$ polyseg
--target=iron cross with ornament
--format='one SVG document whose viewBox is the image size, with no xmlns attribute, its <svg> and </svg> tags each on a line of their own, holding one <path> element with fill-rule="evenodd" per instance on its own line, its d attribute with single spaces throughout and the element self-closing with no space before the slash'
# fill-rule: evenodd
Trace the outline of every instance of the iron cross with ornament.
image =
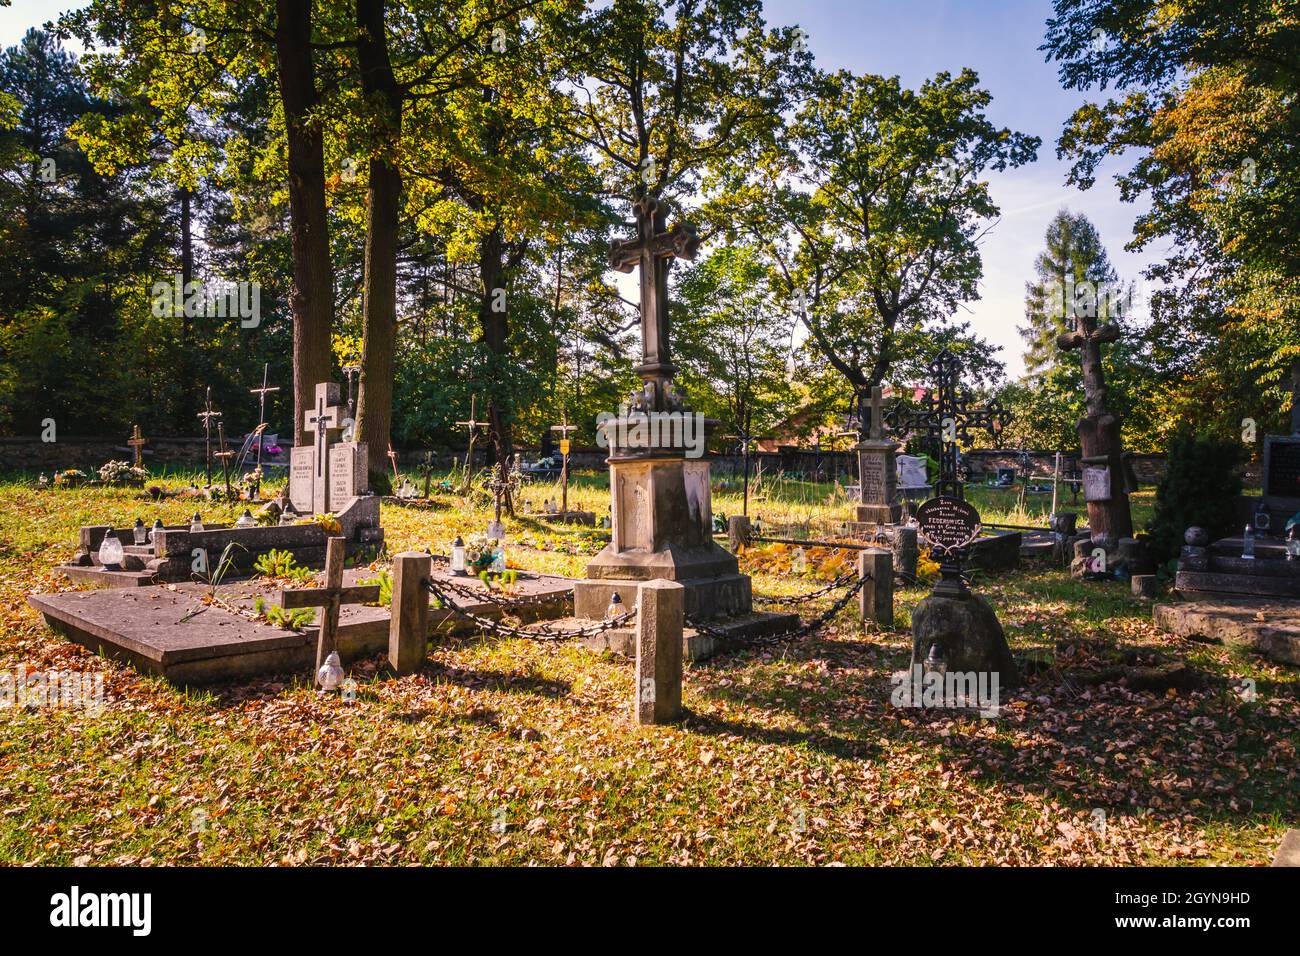
<svg viewBox="0 0 1300 956">
<path fill-rule="evenodd" d="M 957 474 L 958 446 L 969 443 L 971 429 L 984 429 L 996 438 L 1013 417 L 995 401 L 977 407 L 973 405 L 969 390 L 960 384 L 962 367 L 959 359 L 946 349 L 936 356 L 929 369 L 932 385 L 919 409 L 896 403 L 884 416 L 885 424 L 900 438 L 913 431 L 922 431 L 939 446 L 939 476 L 936 482 L 937 495 L 921 505 L 916 512 L 917 521 L 934 554 L 940 561 L 941 580 L 934 586 L 933 593 L 958 595 L 968 593 L 961 566 L 967 550 L 981 532 L 981 521 L 978 511 L 964 500 L 963 484 Z"/>
</svg>

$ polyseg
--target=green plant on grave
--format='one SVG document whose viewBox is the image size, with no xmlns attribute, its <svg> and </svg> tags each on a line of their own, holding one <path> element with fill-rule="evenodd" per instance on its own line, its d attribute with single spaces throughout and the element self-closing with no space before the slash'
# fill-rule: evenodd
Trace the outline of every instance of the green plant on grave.
<svg viewBox="0 0 1300 956">
<path fill-rule="evenodd" d="M 263 577 L 272 578 L 289 579 L 295 581 L 304 581 L 311 577 L 312 573 L 311 569 L 298 565 L 293 553 L 286 549 L 272 549 L 259 555 L 253 566 L 254 571 Z"/>
<path fill-rule="evenodd" d="M 254 608 L 255 616 L 264 620 L 271 625 L 297 631 L 314 622 L 316 612 L 314 608 L 286 609 L 277 605 L 268 605 L 263 597 L 259 595 L 254 599 Z"/>
<path fill-rule="evenodd" d="M 389 606 L 392 602 L 393 581 L 391 573 L 387 571 L 379 571 L 376 577 L 359 580 L 358 584 L 363 586 L 378 585 L 380 590 L 378 600 L 374 602 L 364 602 L 370 606 Z"/>
<path fill-rule="evenodd" d="M 1187 527 L 1198 526 L 1206 529 L 1213 541 L 1234 531 L 1235 500 L 1243 488 L 1238 469 L 1244 453 L 1241 444 L 1234 441 L 1184 432 L 1175 436 L 1168 447 L 1166 472 L 1157 489 L 1154 515 L 1148 527 L 1155 556 L 1162 563 L 1178 556 Z"/>
</svg>

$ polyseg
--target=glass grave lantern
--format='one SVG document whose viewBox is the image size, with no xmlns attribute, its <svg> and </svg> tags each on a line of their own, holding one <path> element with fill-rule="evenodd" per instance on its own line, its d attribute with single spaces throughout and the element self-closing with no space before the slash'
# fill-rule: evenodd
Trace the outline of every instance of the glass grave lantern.
<svg viewBox="0 0 1300 956">
<path fill-rule="evenodd" d="M 463 539 L 458 535 L 452 544 L 450 555 L 450 570 L 453 575 L 462 576 L 466 575 L 466 554 L 465 545 Z"/>
<path fill-rule="evenodd" d="M 146 544 L 149 536 L 149 530 L 145 525 L 141 518 L 137 518 L 132 529 L 133 539 L 133 543 L 138 546 Z"/>
<path fill-rule="evenodd" d="M 624 615 L 626 610 L 618 592 L 614 591 L 611 595 L 609 604 L 606 609 L 605 618 L 608 621 L 614 620 Z"/>
<path fill-rule="evenodd" d="M 195 533 L 204 531 L 204 527 L 200 513 L 196 512 L 191 520 L 190 527 L 190 531 Z"/>
<path fill-rule="evenodd" d="M 149 531 L 148 539 L 150 544 L 153 544 L 158 533 L 164 531 L 164 526 L 160 518 L 155 520 Z"/>
<path fill-rule="evenodd" d="M 344 678 L 344 673 L 339 656 L 336 651 L 332 651 L 327 657 L 324 663 L 317 672 L 317 679 L 322 691 L 331 692 L 338 689 Z"/>
<path fill-rule="evenodd" d="M 104 537 L 98 551 L 98 558 L 102 566 L 107 570 L 120 570 L 125 555 L 122 545 L 114 532 L 110 528 Z"/>
<path fill-rule="evenodd" d="M 235 528 L 250 528 L 256 526 L 256 520 L 251 514 L 250 509 L 245 509 L 244 513 L 238 518 L 235 524 Z"/>
</svg>

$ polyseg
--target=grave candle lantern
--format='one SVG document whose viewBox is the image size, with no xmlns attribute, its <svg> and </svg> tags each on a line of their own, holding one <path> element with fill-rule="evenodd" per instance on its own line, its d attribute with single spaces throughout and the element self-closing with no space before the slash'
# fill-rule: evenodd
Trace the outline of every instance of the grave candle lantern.
<svg viewBox="0 0 1300 956">
<path fill-rule="evenodd" d="M 626 612 L 620 594 L 616 591 L 611 594 L 610 601 L 606 611 L 605 620 L 613 620 L 620 617 Z"/>
<path fill-rule="evenodd" d="M 204 531 L 203 523 L 200 515 L 197 511 L 191 520 L 190 529 L 191 532 L 200 532 Z"/>
<path fill-rule="evenodd" d="M 148 539 L 150 544 L 154 543 L 156 535 L 165 529 L 161 520 L 162 519 L 156 519 L 149 531 Z"/>
<path fill-rule="evenodd" d="M 120 542 L 111 529 L 105 535 L 98 551 L 98 557 L 105 570 L 119 570 L 124 557 L 124 551 Z"/>
<path fill-rule="evenodd" d="M 256 526 L 256 520 L 251 514 L 250 510 L 246 509 L 242 515 L 236 520 L 235 528 L 250 528 Z"/>
<path fill-rule="evenodd" d="M 1297 560 L 1300 556 L 1300 525 L 1293 525 L 1289 530 L 1286 542 L 1287 560 Z"/>
<path fill-rule="evenodd" d="M 135 545 L 142 545 L 146 544 L 148 536 L 148 530 L 141 518 L 137 518 L 133 527 L 133 541 Z"/>
<path fill-rule="evenodd" d="M 337 689 L 343 681 L 344 675 L 340 659 L 337 652 L 332 651 L 318 671 L 317 679 L 322 691 L 330 692 Z"/>
<path fill-rule="evenodd" d="M 451 548 L 450 563 L 450 569 L 453 574 L 459 576 L 464 576 L 466 571 L 465 564 L 465 546 L 462 538 L 458 535 L 454 541 Z"/>
</svg>

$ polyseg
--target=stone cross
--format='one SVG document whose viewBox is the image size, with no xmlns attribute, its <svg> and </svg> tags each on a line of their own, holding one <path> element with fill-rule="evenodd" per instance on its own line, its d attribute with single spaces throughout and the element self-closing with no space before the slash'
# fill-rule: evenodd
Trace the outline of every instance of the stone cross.
<svg viewBox="0 0 1300 956">
<path fill-rule="evenodd" d="M 959 386 L 962 367 L 957 357 L 945 349 L 938 354 L 930 368 L 932 386 L 920 408 L 914 410 L 897 403 L 884 416 L 884 421 L 897 435 L 912 430 L 923 431 L 940 446 L 939 473 L 935 486 L 938 495 L 965 498 L 957 467 L 958 444 L 969 442 L 971 428 L 981 428 L 996 436 L 1012 419 L 1011 414 L 994 401 L 982 407 L 972 407 L 969 389 Z"/>
<path fill-rule="evenodd" d="M 211 486 L 211 460 L 212 456 L 211 439 L 212 419 L 221 417 L 221 413 L 213 410 L 211 400 L 211 390 L 209 386 L 206 390 L 205 405 L 205 410 L 196 416 L 203 420 L 205 433 L 205 483 Z"/>
<path fill-rule="evenodd" d="M 280 391 L 280 387 L 268 387 L 269 363 L 265 363 L 264 368 L 263 382 L 260 388 L 251 389 L 250 393 L 259 395 L 259 428 L 263 430 L 266 424 L 265 414 L 266 394 Z M 261 468 L 262 458 L 262 431 L 258 431 L 257 467 Z"/>
<path fill-rule="evenodd" d="M 668 274 L 672 258 L 694 259 L 701 241 L 692 225 L 677 223 L 670 229 L 666 228 L 667 204 L 647 193 L 634 206 L 637 233 L 635 238 L 611 240 L 608 255 L 610 266 L 626 274 L 640 267 L 640 311 L 642 346 L 642 363 L 635 370 L 645 382 L 653 411 L 666 411 L 667 386 L 676 370 L 671 362 L 669 341 Z"/>
<path fill-rule="evenodd" d="M 143 464 L 143 446 L 147 444 L 148 440 L 143 436 L 137 423 L 133 428 L 132 436 L 128 441 L 128 445 L 132 447 L 134 458 L 134 465 L 141 468 Z"/>
<path fill-rule="evenodd" d="M 1107 389 L 1105 388 L 1100 345 L 1117 341 L 1120 337 L 1120 329 L 1116 323 L 1109 322 L 1098 328 L 1093 309 L 1078 309 L 1076 330 L 1057 337 L 1057 345 L 1062 351 L 1080 349 L 1085 397 L 1088 414 L 1098 416 L 1106 414 Z"/>
<path fill-rule="evenodd" d="M 870 397 L 866 407 L 870 414 L 870 421 L 866 437 L 875 440 L 883 439 L 883 392 L 881 386 L 873 386 L 870 391 Z"/>
<path fill-rule="evenodd" d="M 568 448 L 569 434 L 577 429 L 577 425 L 570 425 L 567 421 L 567 408 L 562 414 L 562 423 L 558 425 L 551 425 L 550 430 L 559 432 L 561 445 L 562 469 L 561 473 L 562 493 L 562 512 L 567 514 L 568 510 L 567 504 L 568 462 Z"/>
<path fill-rule="evenodd" d="M 337 404 L 339 397 L 339 386 L 332 381 L 316 385 L 315 406 L 305 414 L 305 432 L 313 434 L 313 468 L 312 491 L 313 511 L 322 514 L 328 512 L 328 462 L 329 432 L 340 430 L 345 409 Z"/>
<path fill-rule="evenodd" d="M 1109 322 L 1098 327 L 1094 308 L 1075 308 L 1076 329 L 1057 336 L 1057 347 L 1063 351 L 1080 350 L 1086 415 L 1077 423 L 1089 519 L 1089 531 L 1094 542 L 1116 547 L 1119 539 L 1131 537 L 1133 533 L 1131 513 L 1123 475 L 1122 444 L 1119 419 L 1107 410 L 1107 394 L 1102 365 L 1101 344 L 1117 341 L 1122 336 L 1118 324 Z"/>
<path fill-rule="evenodd" d="M 315 673 L 319 671 L 329 654 L 336 650 L 340 605 L 347 603 L 361 603 L 378 601 L 380 585 L 342 586 L 346 551 L 346 537 L 329 537 L 327 545 L 323 587 L 291 589 L 282 592 L 282 605 L 286 610 L 308 607 L 324 607 L 319 627 Z"/>
</svg>

